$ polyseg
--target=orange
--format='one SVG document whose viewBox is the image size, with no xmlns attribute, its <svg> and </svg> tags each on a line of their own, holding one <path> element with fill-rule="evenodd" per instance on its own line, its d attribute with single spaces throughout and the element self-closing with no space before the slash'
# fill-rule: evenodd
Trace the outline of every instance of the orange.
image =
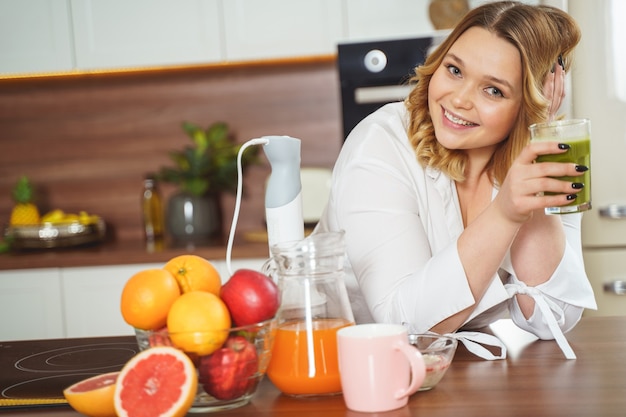
<svg viewBox="0 0 626 417">
<path fill-rule="evenodd" d="M 119 417 L 141 417 L 145 416 L 180 417 L 186 415 L 194 400 L 197 389 L 198 379 L 195 367 L 190 358 L 178 349 L 166 346 L 158 346 L 140 352 L 128 361 L 120 372 L 117 382 L 114 397 L 114 405 Z"/>
<path fill-rule="evenodd" d="M 221 288 L 221 279 L 219 274 L 215 267 L 207 260 L 197 255 L 180 255 L 170 260 L 165 264 L 164 269 L 169 271 L 176 278 L 182 293 L 193 291 L 208 291 L 218 296 Z"/>
<path fill-rule="evenodd" d="M 63 393 L 70 406 L 79 413 L 92 417 L 117 417 L 114 405 L 114 397 L 116 381 L 120 372 L 113 372 L 85 379 L 72 385 L 64 390 Z"/>
<path fill-rule="evenodd" d="M 226 340 L 231 326 L 231 318 L 226 304 L 217 296 L 209 292 L 199 291 L 192 291 L 182 295 L 175 301 L 170 310 L 167 319 L 167 325 L 170 337 L 174 345 L 186 352 L 197 354 L 201 356 L 210 354 L 220 348 Z"/>
<path fill-rule="evenodd" d="M 180 295 L 180 290 L 176 280 L 171 273 L 163 269 L 149 269 L 138 272 L 127 281 L 122 291 L 120 308 L 123 318 L 130 325 L 141 330 L 156 330 L 165 326 L 167 319 L 167 315 L 171 306 Z"/>
</svg>

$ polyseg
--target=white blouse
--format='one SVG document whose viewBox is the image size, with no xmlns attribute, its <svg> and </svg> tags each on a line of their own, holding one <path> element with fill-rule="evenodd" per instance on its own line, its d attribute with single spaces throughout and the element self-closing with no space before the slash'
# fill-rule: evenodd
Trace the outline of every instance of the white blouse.
<svg viewBox="0 0 626 417">
<path fill-rule="evenodd" d="M 363 120 L 351 133 L 344 144 L 333 171 L 333 181 L 329 202 L 315 231 L 330 231 L 345 230 L 348 265 L 346 283 L 357 322 L 382 322 L 405 323 L 415 332 L 425 332 L 439 322 L 475 304 L 457 249 L 457 241 L 464 228 L 454 181 L 439 171 L 421 167 L 407 138 L 408 113 L 403 102 L 386 105 Z M 567 244 L 563 259 L 551 278 L 533 289 L 518 280 L 508 255 L 483 297 L 475 307 L 464 328 L 479 328 L 507 315 L 520 327 L 543 339 L 557 339 L 567 356 L 569 347 L 562 334 L 573 328 L 580 318 L 584 308 L 596 308 L 593 292 L 584 268 L 580 232 L 581 214 L 559 215 L 565 227 Z M 530 294 L 536 301 L 535 311 L 528 321 L 522 314 L 513 296 L 518 293 Z"/>
</svg>

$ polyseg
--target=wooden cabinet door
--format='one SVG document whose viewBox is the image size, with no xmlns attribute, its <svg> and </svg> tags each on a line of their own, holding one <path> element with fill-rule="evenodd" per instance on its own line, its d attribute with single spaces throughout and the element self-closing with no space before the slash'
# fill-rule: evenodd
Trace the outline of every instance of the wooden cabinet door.
<svg viewBox="0 0 626 417">
<path fill-rule="evenodd" d="M 27 340 L 65 337 L 63 318 L 63 307 L 60 282 L 60 270 L 56 268 L 44 268 L 46 269 L 6 270 L 0 272 L 0 315 L 3 319 L 0 329 L 0 340 Z"/>
</svg>

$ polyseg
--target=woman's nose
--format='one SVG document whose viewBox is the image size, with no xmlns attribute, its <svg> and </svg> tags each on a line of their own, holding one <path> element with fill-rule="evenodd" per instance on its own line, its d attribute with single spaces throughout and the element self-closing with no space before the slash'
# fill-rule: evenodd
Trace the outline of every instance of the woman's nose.
<svg viewBox="0 0 626 417">
<path fill-rule="evenodd" d="M 458 89 L 453 92 L 453 97 L 452 102 L 455 107 L 460 108 L 467 109 L 472 107 L 473 100 L 472 97 L 471 89 L 468 85 L 464 85 Z"/>
</svg>

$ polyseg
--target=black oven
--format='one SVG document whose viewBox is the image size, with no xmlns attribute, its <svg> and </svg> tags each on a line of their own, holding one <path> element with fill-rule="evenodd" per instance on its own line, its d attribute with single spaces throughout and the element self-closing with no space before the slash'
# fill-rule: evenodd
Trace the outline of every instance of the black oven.
<svg viewBox="0 0 626 417">
<path fill-rule="evenodd" d="M 424 62 L 425 57 L 431 48 L 443 40 L 442 36 L 427 37 L 352 43 L 342 43 L 338 45 L 338 66 L 341 92 L 344 141 L 353 128 L 365 117 L 386 103 L 403 100 L 409 91 L 408 79 L 413 75 L 415 67 Z"/>
</svg>

